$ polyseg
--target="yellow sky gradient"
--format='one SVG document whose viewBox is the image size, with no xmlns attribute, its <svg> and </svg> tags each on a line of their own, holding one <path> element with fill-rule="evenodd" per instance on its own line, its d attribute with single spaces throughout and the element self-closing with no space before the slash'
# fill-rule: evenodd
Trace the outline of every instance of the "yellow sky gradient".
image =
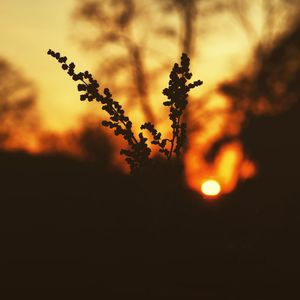
<svg viewBox="0 0 300 300">
<path fill-rule="evenodd" d="M 99 109 L 95 103 L 83 103 L 79 101 L 79 97 L 75 84 L 46 53 L 49 48 L 61 52 L 75 62 L 80 70 L 95 70 L 95 58 L 88 52 L 81 49 L 79 43 L 71 36 L 74 32 L 71 16 L 76 0 L 49 1 L 45 0 L 0 0 L 0 7 L 1 16 L 0 21 L 0 34 L 1 38 L 0 51 L 0 56 L 6 58 L 16 66 L 31 80 L 35 83 L 39 94 L 39 107 L 45 129 L 63 130 L 76 125 L 79 116 L 88 110 Z M 217 22 L 214 31 L 198 39 L 197 43 L 201 51 L 201 55 L 192 61 L 192 67 L 195 78 L 199 78 L 205 82 L 200 92 L 204 93 L 224 79 L 232 76 L 247 64 L 251 50 L 249 43 L 243 33 L 233 21 L 226 15 Z M 162 87 L 167 82 L 167 78 L 162 78 Z M 176 59 L 177 53 L 171 56 Z"/>
<path fill-rule="evenodd" d="M 0 5 L 1 18 L 0 19 L 0 34 L 1 38 L 0 51 L 0 55 L 10 61 L 24 73 L 26 77 L 34 82 L 37 88 L 39 95 L 39 108 L 42 115 L 45 127 L 53 129 L 62 129 L 73 125 L 76 121 L 76 116 L 84 111 L 84 105 L 78 101 L 78 94 L 76 90 L 76 86 L 60 69 L 57 64 L 46 55 L 47 50 L 50 48 L 63 50 L 65 54 L 75 58 L 80 57 L 77 61 L 86 67 L 91 67 L 91 62 L 88 55 L 85 57 L 81 57 L 78 47 L 70 37 L 70 16 L 74 2 L 73 0 L 54 1 L 38 0 L 1 0 Z"/>
</svg>

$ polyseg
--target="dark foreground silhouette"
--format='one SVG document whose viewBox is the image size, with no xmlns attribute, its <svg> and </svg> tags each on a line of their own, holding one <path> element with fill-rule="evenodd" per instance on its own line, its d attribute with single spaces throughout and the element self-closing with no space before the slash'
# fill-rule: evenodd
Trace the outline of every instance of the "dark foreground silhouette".
<svg viewBox="0 0 300 300">
<path fill-rule="evenodd" d="M 135 177 L 120 174 L 99 163 L 81 162 L 61 155 L 33 156 L 23 153 L 0 153 L 1 190 L 0 213 L 1 247 L 0 253 L 1 271 L 0 288 L 52 289 L 61 288 L 72 290 L 85 289 L 85 293 L 120 299 L 124 295 L 139 295 L 140 299 L 174 298 L 187 299 L 273 299 L 277 297 L 287 299 L 296 291 L 299 280 L 299 198 L 299 140 L 296 130 L 299 126 L 299 103 L 293 109 L 278 117 L 259 119 L 245 130 L 242 136 L 251 154 L 260 164 L 260 173 L 256 178 L 243 184 L 231 195 L 214 202 L 205 201 L 185 187 L 180 177 L 172 167 L 159 164 L 155 169 Z"/>
</svg>

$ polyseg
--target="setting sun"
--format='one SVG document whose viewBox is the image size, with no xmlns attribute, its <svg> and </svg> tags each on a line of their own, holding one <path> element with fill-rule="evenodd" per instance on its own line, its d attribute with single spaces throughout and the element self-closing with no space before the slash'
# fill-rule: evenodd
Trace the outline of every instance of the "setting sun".
<svg viewBox="0 0 300 300">
<path fill-rule="evenodd" d="M 210 197 L 214 197 L 220 194 L 221 190 L 221 188 L 220 183 L 215 180 L 207 180 L 203 182 L 201 186 L 201 190 L 204 195 Z"/>
</svg>

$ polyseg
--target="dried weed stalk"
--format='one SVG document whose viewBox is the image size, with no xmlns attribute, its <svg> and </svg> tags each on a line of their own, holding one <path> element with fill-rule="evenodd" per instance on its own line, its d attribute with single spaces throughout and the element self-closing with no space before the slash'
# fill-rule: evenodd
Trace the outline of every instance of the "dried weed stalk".
<svg viewBox="0 0 300 300">
<path fill-rule="evenodd" d="M 67 57 L 63 56 L 58 52 L 55 52 L 50 49 L 47 53 L 55 58 L 60 63 L 63 70 L 67 71 L 68 75 L 71 76 L 74 81 L 78 81 L 78 91 L 81 92 L 80 101 L 96 101 L 102 103 L 102 109 L 106 111 L 110 116 L 109 120 L 102 121 L 102 125 L 110 128 L 114 130 L 115 135 L 122 135 L 129 145 L 129 149 L 121 149 L 120 154 L 127 157 L 125 159 L 129 165 L 132 173 L 140 169 L 151 161 L 150 156 L 151 150 L 147 143 L 147 139 L 141 131 L 136 138 L 132 128 L 132 122 L 125 114 L 124 110 L 119 102 L 114 100 L 108 88 L 104 88 L 103 93 L 99 92 L 100 85 L 88 71 L 76 73 L 74 62 L 67 64 Z M 152 137 L 151 144 L 158 146 L 161 153 L 169 160 L 174 156 L 179 160 L 182 149 L 186 141 L 186 123 L 182 122 L 182 116 L 188 103 L 188 94 L 190 90 L 198 86 L 202 85 L 203 82 L 199 80 L 189 83 L 192 76 L 189 69 L 190 63 L 189 57 L 183 53 L 181 57 L 181 65 L 175 63 L 170 74 L 169 87 L 163 90 L 163 94 L 169 99 L 162 104 L 169 107 L 169 119 L 171 120 L 172 138 L 162 138 L 162 134 L 155 129 L 154 124 L 147 122 L 140 126 L 141 130 L 148 130 Z"/>
</svg>

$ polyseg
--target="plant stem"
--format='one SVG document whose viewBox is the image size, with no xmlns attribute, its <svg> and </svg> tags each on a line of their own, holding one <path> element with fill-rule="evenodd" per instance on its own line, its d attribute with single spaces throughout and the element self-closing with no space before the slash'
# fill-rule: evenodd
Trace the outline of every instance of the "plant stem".
<svg viewBox="0 0 300 300">
<path fill-rule="evenodd" d="M 176 124 L 175 122 L 176 127 L 173 130 L 173 137 L 171 141 L 171 147 L 170 152 L 168 158 L 168 160 L 170 160 L 172 156 L 173 151 L 175 143 L 175 141 L 178 137 L 178 126 L 180 123 L 180 117 L 182 116 L 179 116 L 178 118 L 178 122 L 176 117 Z"/>
</svg>

